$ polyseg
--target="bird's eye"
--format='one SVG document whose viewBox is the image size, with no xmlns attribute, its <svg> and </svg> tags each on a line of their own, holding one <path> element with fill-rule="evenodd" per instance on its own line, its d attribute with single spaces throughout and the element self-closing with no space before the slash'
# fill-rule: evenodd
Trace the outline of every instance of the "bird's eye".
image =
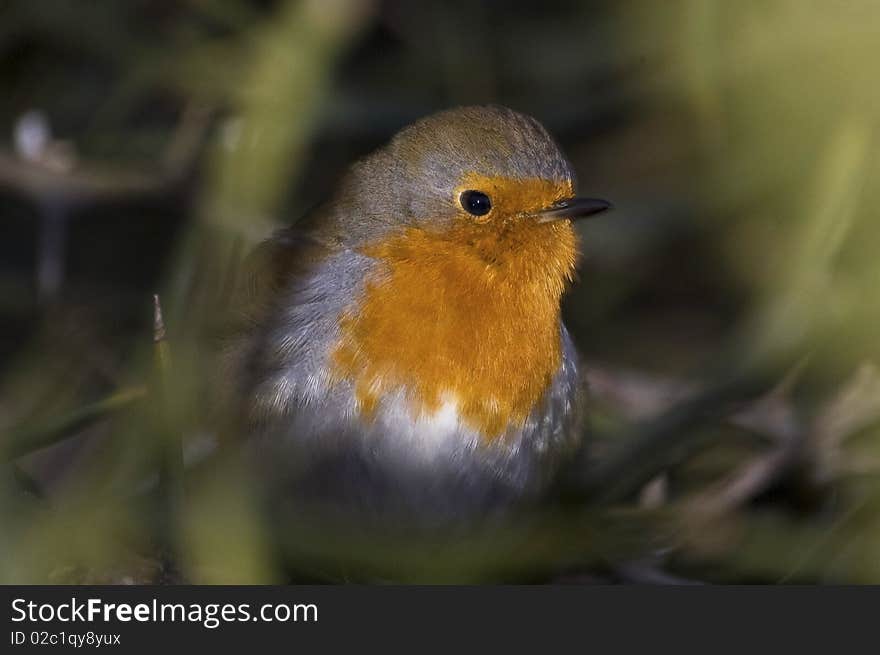
<svg viewBox="0 0 880 655">
<path fill-rule="evenodd" d="M 482 216 L 488 213 L 491 209 L 491 202 L 489 197 L 484 193 L 474 190 L 469 190 L 461 192 L 459 200 L 462 207 L 469 213 L 475 216 Z"/>
</svg>

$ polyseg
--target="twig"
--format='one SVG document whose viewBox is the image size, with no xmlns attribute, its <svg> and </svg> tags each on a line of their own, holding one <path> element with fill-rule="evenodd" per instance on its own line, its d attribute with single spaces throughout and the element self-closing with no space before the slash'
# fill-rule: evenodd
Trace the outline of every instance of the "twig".
<svg viewBox="0 0 880 655">
<path fill-rule="evenodd" d="M 684 459 L 704 442 L 705 436 L 694 428 L 715 417 L 734 402 L 759 393 L 766 384 L 761 376 L 749 376 L 743 375 L 702 393 L 637 426 L 630 435 L 619 436 L 616 440 L 620 445 L 585 473 L 577 484 L 577 492 L 600 504 L 620 501 L 634 494 L 657 474 Z"/>
<path fill-rule="evenodd" d="M 600 365 L 593 363 L 587 368 L 586 376 L 591 397 L 607 403 L 630 420 L 645 420 L 655 417 L 677 405 L 695 397 L 701 392 L 701 384 L 686 380 Z M 770 438 L 775 441 L 786 438 L 786 416 L 790 408 L 784 400 L 781 390 L 793 383 L 802 367 L 797 366 L 781 384 L 763 399 L 732 411 L 723 420 L 731 425 Z"/>
<path fill-rule="evenodd" d="M 788 398 L 795 383 L 803 369 L 803 360 L 769 393 L 739 412 L 742 427 L 771 426 L 763 432 L 774 438 L 774 443 L 770 451 L 755 457 L 737 470 L 726 479 L 688 501 L 688 506 L 696 511 L 712 513 L 722 513 L 731 511 L 745 504 L 771 487 L 789 472 L 792 466 L 802 454 L 803 447 L 806 441 L 806 431 L 800 426 L 791 403 Z"/>
<path fill-rule="evenodd" d="M 104 169 L 98 165 L 87 165 L 72 171 L 57 171 L 34 162 L 24 161 L 6 152 L 0 152 L 0 187 L 14 191 L 35 200 L 50 197 L 66 205 L 76 206 L 85 203 L 93 203 L 157 191 L 167 186 L 165 176 L 131 171 L 118 172 Z"/>
<path fill-rule="evenodd" d="M 743 505 L 768 489 L 786 473 L 797 459 L 798 451 L 797 447 L 803 440 L 795 439 L 779 447 L 764 455 L 755 458 L 743 466 L 727 479 L 708 491 L 701 493 L 696 497 L 687 501 L 688 507 L 694 511 L 709 514 L 719 514 L 733 510 Z"/>
<path fill-rule="evenodd" d="M 187 107 L 161 159 L 161 165 L 154 171 L 121 171 L 95 162 L 59 167 L 52 164 L 51 158 L 39 157 L 47 153 L 32 153 L 31 157 L 17 156 L 0 150 L 0 189 L 8 189 L 25 197 L 38 208 L 41 224 L 38 257 L 37 283 L 41 299 L 45 301 L 54 298 L 63 283 L 67 232 L 72 210 L 84 206 L 165 193 L 182 184 L 193 170 L 210 124 L 212 111 L 192 104 Z"/>
<path fill-rule="evenodd" d="M 843 449 L 846 439 L 857 432 L 869 429 L 880 421 L 880 373 L 873 363 L 867 362 L 862 364 L 854 375 L 832 399 L 825 404 L 814 420 L 809 440 L 809 444 L 815 465 L 814 475 L 819 482 L 829 482 L 842 471 L 853 468 L 852 463 L 848 462 Z"/>
<path fill-rule="evenodd" d="M 744 405 L 735 397 L 750 386 L 746 381 L 741 391 L 738 382 L 714 392 L 694 392 L 696 385 L 630 373 L 621 374 L 607 369 L 594 369 L 590 375 L 591 389 L 642 418 L 642 428 L 605 461 L 598 465 L 587 477 L 588 488 L 602 500 L 618 500 L 638 490 L 638 483 L 646 484 L 664 469 L 663 462 L 670 464 L 683 460 L 703 442 L 701 434 L 686 434 L 712 415 L 718 419 L 770 438 L 773 450 L 751 461 L 711 491 L 699 495 L 693 502 L 697 505 L 718 510 L 732 508 L 745 502 L 767 488 L 785 472 L 796 458 L 803 443 L 803 430 L 799 430 L 788 398 L 791 388 L 802 372 L 806 360 L 801 359 L 770 392 Z M 675 398 L 684 399 L 662 414 L 658 410 Z M 635 472 L 625 469 L 626 465 L 636 467 Z M 613 485 L 611 490 L 603 488 L 607 484 Z"/>
<path fill-rule="evenodd" d="M 161 158 L 161 165 L 155 170 L 121 170 L 96 162 L 81 163 L 71 170 L 59 170 L 36 161 L 27 161 L 5 151 L 0 151 L 0 187 L 13 191 L 38 202 L 48 199 L 65 207 L 75 207 L 84 204 L 94 204 L 132 197 L 164 192 L 186 179 L 197 159 L 211 123 L 212 110 L 199 106 L 193 105 L 185 108 L 182 118 Z"/>
</svg>

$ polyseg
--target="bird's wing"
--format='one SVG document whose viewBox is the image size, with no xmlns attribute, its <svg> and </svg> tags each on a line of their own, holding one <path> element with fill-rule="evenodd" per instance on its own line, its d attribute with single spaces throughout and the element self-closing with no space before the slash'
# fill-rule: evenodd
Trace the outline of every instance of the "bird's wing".
<svg viewBox="0 0 880 655">
<path fill-rule="evenodd" d="M 266 312 L 271 311 L 281 292 L 292 280 L 303 278 L 316 266 L 341 247 L 341 237 L 329 226 L 333 223 L 327 220 L 328 210 L 326 205 L 319 205 L 294 224 L 276 231 L 273 235 L 261 243 L 245 258 L 238 275 L 230 308 L 234 309 L 233 325 L 238 324 L 244 329 L 251 329 L 262 322 Z"/>
<path fill-rule="evenodd" d="M 312 270 L 331 255 L 337 247 L 332 237 L 311 228 L 313 221 L 309 220 L 280 230 L 258 245 L 242 262 L 237 273 L 226 311 L 217 333 L 221 365 L 220 384 L 236 387 L 227 391 L 237 395 L 246 394 L 261 372 L 254 368 L 261 359 L 260 355 L 285 299 L 291 297 L 284 291 L 298 279 L 307 279 Z"/>
</svg>

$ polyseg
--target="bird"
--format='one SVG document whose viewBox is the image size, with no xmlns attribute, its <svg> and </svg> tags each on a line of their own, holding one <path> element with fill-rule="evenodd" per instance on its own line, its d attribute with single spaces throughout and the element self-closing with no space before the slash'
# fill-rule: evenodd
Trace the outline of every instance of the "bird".
<svg viewBox="0 0 880 655">
<path fill-rule="evenodd" d="M 585 420 L 585 387 L 578 353 L 561 317 L 561 298 L 575 278 L 580 248 L 573 221 L 609 210 L 609 201 L 575 196 L 575 172 L 551 135 L 536 119 L 504 106 L 457 107 L 429 115 L 400 130 L 387 144 L 352 165 L 327 201 L 259 245 L 248 259 L 233 303 L 235 320 L 224 345 L 222 377 L 227 388 L 225 404 L 239 418 L 261 465 L 260 474 L 277 489 L 361 516 L 406 518 L 420 522 L 470 521 L 538 503 L 581 444 Z"/>
</svg>

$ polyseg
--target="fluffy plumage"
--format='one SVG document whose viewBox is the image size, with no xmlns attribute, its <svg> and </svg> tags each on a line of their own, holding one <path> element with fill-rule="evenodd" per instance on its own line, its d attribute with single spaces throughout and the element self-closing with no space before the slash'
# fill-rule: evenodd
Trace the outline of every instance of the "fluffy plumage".
<svg viewBox="0 0 880 655">
<path fill-rule="evenodd" d="M 387 146 L 354 165 L 331 201 L 257 250 L 241 308 L 241 325 L 228 349 L 226 379 L 234 382 L 233 399 L 256 433 L 272 473 L 315 498 L 350 503 L 384 512 L 458 517 L 538 496 L 582 434 L 581 388 L 576 353 L 560 318 L 560 299 L 577 263 L 577 239 L 569 221 L 537 222 L 535 214 L 574 193 L 572 169 L 546 131 L 533 119 L 501 107 L 470 107 L 441 112 L 402 130 Z M 470 216 L 458 202 L 462 190 L 478 189 L 492 198 L 492 209 L 486 216 Z"/>
</svg>

